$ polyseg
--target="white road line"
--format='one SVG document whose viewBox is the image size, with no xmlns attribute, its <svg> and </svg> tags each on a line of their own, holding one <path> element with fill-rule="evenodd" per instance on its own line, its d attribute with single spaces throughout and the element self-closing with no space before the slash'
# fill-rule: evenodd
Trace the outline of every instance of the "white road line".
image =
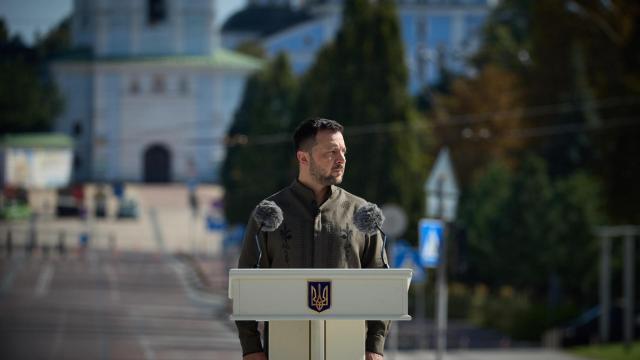
<svg viewBox="0 0 640 360">
<path fill-rule="evenodd" d="M 13 284 L 16 275 L 22 266 L 24 262 L 13 259 L 11 263 L 7 265 L 8 269 L 0 285 L 0 295 L 8 293 Z"/>
<path fill-rule="evenodd" d="M 34 293 L 36 297 L 41 297 L 47 294 L 49 290 L 52 279 L 54 274 L 54 268 L 52 264 L 47 264 L 40 273 L 35 288 Z"/>
</svg>

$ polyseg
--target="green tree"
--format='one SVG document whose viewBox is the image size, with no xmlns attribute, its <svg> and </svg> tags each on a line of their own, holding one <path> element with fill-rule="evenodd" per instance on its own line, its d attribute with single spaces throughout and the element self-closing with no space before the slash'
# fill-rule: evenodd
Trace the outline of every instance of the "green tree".
<svg viewBox="0 0 640 360">
<path fill-rule="evenodd" d="M 529 156 L 523 162 L 515 175 L 513 180 L 510 200 L 504 217 L 511 226 L 509 233 L 504 234 L 504 241 L 510 245 L 503 249 L 505 256 L 509 256 L 510 266 L 509 283 L 520 288 L 529 287 L 540 292 L 546 288 L 551 265 L 550 255 L 553 250 L 555 240 L 551 235 L 553 231 L 554 221 L 562 221 L 562 219 L 553 219 L 550 215 L 549 207 L 552 196 L 552 185 L 547 173 L 545 161 L 537 157 Z"/>
<path fill-rule="evenodd" d="M 222 179 L 225 190 L 225 213 L 229 222 L 246 222 L 251 211 L 258 202 L 291 182 L 295 177 L 291 173 L 293 159 L 293 147 L 288 137 L 284 138 L 274 134 L 288 133 L 292 123 L 291 114 L 297 91 L 297 81 L 291 71 L 289 63 L 285 55 L 279 55 L 262 70 L 251 77 L 248 81 L 241 104 L 235 115 L 234 122 L 228 134 L 228 153 L 222 168 Z"/>
<path fill-rule="evenodd" d="M 602 211 L 598 184 L 593 177 L 581 172 L 552 182 L 543 159 L 528 155 L 516 170 L 511 170 L 501 162 L 493 162 L 477 178 L 463 198 L 461 205 L 460 220 L 467 230 L 469 266 L 468 279 L 473 282 L 485 282 L 496 288 L 509 285 L 536 295 L 537 300 L 543 298 L 550 292 L 558 292 L 557 297 L 564 297 L 581 305 L 587 305 L 594 294 L 596 274 L 593 265 L 597 250 L 597 242 L 593 235 L 593 228 L 602 223 Z"/>
<path fill-rule="evenodd" d="M 509 242 L 508 234 L 511 227 L 507 220 L 502 217 L 507 214 L 512 188 L 512 174 L 509 168 L 503 163 L 499 161 L 494 161 L 485 168 L 463 194 L 460 203 L 459 223 L 466 228 L 468 266 L 467 281 L 474 283 L 480 282 L 495 286 L 499 284 L 504 280 L 502 276 L 508 267 L 509 256 L 505 257 L 504 250 L 514 245 Z"/>
<path fill-rule="evenodd" d="M 589 0 L 548 0 L 530 1 L 505 0 L 500 2 L 491 13 L 484 28 L 482 45 L 471 62 L 479 74 L 476 79 L 486 74 L 488 68 L 497 68 L 504 76 L 483 79 L 483 87 L 496 88 L 493 82 L 500 82 L 500 78 L 512 78 L 510 87 L 503 83 L 501 92 L 492 92 L 492 100 L 485 103 L 501 111 L 497 101 L 504 92 L 508 97 L 516 93 L 520 101 L 509 104 L 523 111 L 516 127 L 516 134 L 528 136 L 526 147 L 545 159 L 552 178 L 565 177 L 577 171 L 586 170 L 601 180 L 606 209 L 614 223 L 632 223 L 640 221 L 640 213 L 635 210 L 635 204 L 640 202 L 640 192 L 632 191 L 640 174 L 640 162 L 633 160 L 640 157 L 640 126 L 636 120 L 640 105 L 637 99 L 640 94 L 640 3 L 634 0 L 593 1 Z M 482 114 L 454 95 L 445 107 L 445 115 L 464 114 L 474 117 Z M 473 157 L 457 152 L 456 163 L 473 163 Z M 486 100 L 485 92 L 478 91 L 476 98 Z M 457 135 L 461 147 L 470 142 Z M 455 158 L 457 148 L 451 146 Z"/>
<path fill-rule="evenodd" d="M 341 26 L 333 43 L 321 51 L 316 61 L 301 83 L 300 94 L 295 114 L 299 120 L 311 116 L 321 116 L 334 119 L 344 124 L 348 149 L 345 188 L 373 202 L 381 204 L 392 202 L 400 204 L 408 213 L 411 221 L 408 229 L 414 229 L 423 207 L 422 185 L 428 170 L 429 150 L 431 145 L 430 136 L 423 119 L 419 119 L 407 91 L 407 72 L 403 56 L 403 47 L 394 3 L 390 1 L 371 2 L 364 0 L 345 1 Z M 411 239 L 415 239 L 414 230 L 406 234 Z"/>
<path fill-rule="evenodd" d="M 564 297 L 576 302 L 580 306 L 591 306 L 597 295 L 598 267 L 595 263 L 599 253 L 599 242 L 594 233 L 593 228 L 604 223 L 603 206 L 601 185 L 594 177 L 583 172 L 578 172 L 565 178 L 557 180 L 553 186 L 553 198 L 551 204 L 551 218 L 555 220 L 553 231 L 554 241 L 552 255 L 552 271 L 560 282 L 559 286 L 561 290 L 559 297 Z"/>
<path fill-rule="evenodd" d="M 640 127 L 634 119 L 640 108 L 637 98 L 640 93 L 640 3 L 633 0 L 616 0 L 607 2 L 584 0 L 561 1 L 551 0 L 529 1 L 506 1 L 502 2 L 490 17 L 486 28 L 484 44 L 476 59 L 478 65 L 496 64 L 520 77 L 520 83 L 528 85 L 518 89 L 527 101 L 525 107 L 534 109 L 524 114 L 526 120 L 523 124 L 531 127 L 560 129 L 548 136 L 536 136 L 530 143 L 530 148 L 546 159 L 552 177 L 567 176 L 576 171 L 587 169 L 601 179 L 608 212 L 617 223 L 640 221 L 640 215 L 633 206 L 640 200 L 640 192 L 630 192 L 640 174 L 640 163 L 632 160 L 640 156 L 640 145 L 636 140 L 640 134 Z M 564 125 L 575 130 L 564 132 L 560 130 Z"/>
<path fill-rule="evenodd" d="M 34 47 L 42 60 L 49 60 L 57 56 L 63 55 L 66 52 L 72 48 L 71 41 L 71 17 L 69 16 L 64 19 L 43 37 L 37 40 Z"/>
<path fill-rule="evenodd" d="M 2 121 L 0 127 L 0 133 L 48 131 L 54 118 L 62 111 L 63 102 L 55 86 L 47 77 L 46 65 L 44 61 L 43 54 L 33 48 L 25 46 L 18 37 L 9 38 L 7 29 L 4 22 L 0 19 L 0 117 Z"/>
</svg>

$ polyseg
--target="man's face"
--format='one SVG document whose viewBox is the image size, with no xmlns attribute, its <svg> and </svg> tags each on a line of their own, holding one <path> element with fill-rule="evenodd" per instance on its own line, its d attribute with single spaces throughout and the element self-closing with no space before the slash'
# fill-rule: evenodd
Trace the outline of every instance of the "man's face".
<svg viewBox="0 0 640 360">
<path fill-rule="evenodd" d="M 346 148 L 343 137 L 341 132 L 334 132 L 327 130 L 321 130 L 316 134 L 315 143 L 310 152 L 309 161 L 309 168 L 310 174 L 315 181 L 325 186 L 340 184 L 344 174 L 346 162 Z"/>
</svg>

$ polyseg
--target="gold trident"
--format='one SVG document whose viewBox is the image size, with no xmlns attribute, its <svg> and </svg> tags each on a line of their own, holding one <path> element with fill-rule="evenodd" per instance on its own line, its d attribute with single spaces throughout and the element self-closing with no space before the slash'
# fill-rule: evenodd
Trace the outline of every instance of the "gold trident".
<svg viewBox="0 0 640 360">
<path fill-rule="evenodd" d="M 322 296 L 319 296 L 320 290 L 321 292 L 321 287 L 318 283 L 317 288 L 317 291 L 315 287 L 311 287 L 312 295 L 312 306 L 319 312 L 321 311 L 324 306 L 328 306 L 329 304 L 329 299 L 328 292 L 329 288 L 327 285 L 322 292 Z"/>
</svg>

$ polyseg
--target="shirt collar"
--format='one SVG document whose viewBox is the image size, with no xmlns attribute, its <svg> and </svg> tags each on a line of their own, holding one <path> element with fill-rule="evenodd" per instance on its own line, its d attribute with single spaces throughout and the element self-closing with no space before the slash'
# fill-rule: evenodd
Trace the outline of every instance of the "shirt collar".
<svg viewBox="0 0 640 360">
<path fill-rule="evenodd" d="M 315 200 L 315 194 L 312 189 L 309 188 L 303 184 L 296 178 L 293 182 L 290 187 L 294 193 L 303 200 L 305 204 L 309 204 L 315 208 L 323 207 L 317 204 Z M 330 185 L 328 189 L 329 195 L 327 199 L 323 205 L 327 204 L 331 200 L 335 197 L 337 193 L 335 185 Z"/>
</svg>

